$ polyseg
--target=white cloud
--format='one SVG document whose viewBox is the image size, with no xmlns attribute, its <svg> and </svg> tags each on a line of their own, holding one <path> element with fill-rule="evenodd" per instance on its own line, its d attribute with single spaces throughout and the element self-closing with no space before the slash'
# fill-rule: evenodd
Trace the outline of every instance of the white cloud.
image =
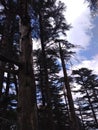
<svg viewBox="0 0 98 130">
<path fill-rule="evenodd" d="M 72 68 L 77 69 L 82 67 L 86 67 L 90 69 L 94 70 L 94 73 L 98 74 L 98 61 L 95 59 L 98 59 L 98 54 L 91 59 L 89 60 L 88 61 L 87 57 L 85 57 L 81 56 L 79 52 L 83 49 L 88 49 L 88 47 L 91 43 L 92 38 L 93 36 L 92 32 L 92 28 L 94 28 L 93 20 L 91 16 L 90 9 L 88 8 L 88 4 L 83 2 L 85 1 L 83 0 L 66 0 L 65 3 L 65 4 L 67 7 L 65 14 L 65 17 L 69 24 L 71 23 L 72 27 L 67 34 L 67 37 L 68 41 L 72 43 L 73 44 L 82 46 L 79 49 L 78 47 L 76 51 L 77 53 L 77 60 L 78 58 L 80 62 L 77 65 L 75 62 L 75 66 Z M 64 0 L 63 1 L 64 3 Z"/>
<path fill-rule="evenodd" d="M 70 0 L 62 0 L 65 4 L 67 7 L 67 8 L 66 12 L 67 10 L 66 15 L 67 20 L 69 23 L 73 23 L 76 18 L 77 20 L 77 16 L 78 18 L 82 13 L 83 12 L 84 12 L 87 6 L 88 5 L 84 4 L 83 0 L 74 0 L 76 1 Z"/>
<path fill-rule="evenodd" d="M 68 33 L 67 32 L 67 37 L 68 41 L 76 45 L 79 45 L 86 49 L 88 46 L 92 37 L 91 29 L 93 28 L 92 19 L 91 17 L 89 8 L 87 8 L 87 3 L 84 3 L 84 0 L 74 0 L 76 1 L 70 0 L 66 0 L 65 3 L 65 4 L 67 7 L 66 11 L 65 16 L 69 24 L 70 22 L 72 26 L 72 27 Z M 80 50 L 79 48 L 78 52 Z"/>
<path fill-rule="evenodd" d="M 85 60 L 87 59 L 84 60 L 80 63 L 72 67 L 74 68 L 71 69 L 78 69 L 84 67 L 88 68 L 89 69 L 94 70 L 92 71 L 96 74 L 98 74 L 98 59 L 97 61 L 98 57 L 98 54 L 96 55 L 90 60 Z"/>
</svg>

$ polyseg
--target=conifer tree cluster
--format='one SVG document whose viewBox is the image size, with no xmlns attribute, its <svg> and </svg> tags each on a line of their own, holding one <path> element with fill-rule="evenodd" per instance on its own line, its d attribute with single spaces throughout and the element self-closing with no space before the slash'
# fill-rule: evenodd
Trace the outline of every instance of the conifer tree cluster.
<svg viewBox="0 0 98 130">
<path fill-rule="evenodd" d="M 92 71 L 86 69 L 86 68 L 79 70 L 74 70 L 73 73 L 74 75 L 78 74 L 78 76 L 74 76 L 73 81 L 75 81 L 81 86 L 81 90 L 76 90 L 84 95 L 74 101 L 72 96 L 71 85 L 72 81 L 70 81 L 67 70 L 67 63 L 73 54 L 72 49 L 76 47 L 66 40 L 66 31 L 70 29 L 70 26 L 68 25 L 64 16 L 65 6 L 61 1 L 51 0 L 43 0 L 39 1 L 35 0 L 1 0 L 0 3 L 0 129 L 3 130 L 86 130 L 89 128 L 97 128 L 98 126 L 97 116 L 98 92 L 97 88 L 98 84 L 98 80 L 97 76 L 92 74 Z M 35 49 L 32 47 L 36 45 L 36 41 L 40 46 Z M 74 108 L 75 103 L 79 109 Z M 91 120 L 86 120 L 88 115 Z M 85 101 L 86 106 L 81 104 Z M 62 76 L 59 74 L 62 70 Z"/>
</svg>

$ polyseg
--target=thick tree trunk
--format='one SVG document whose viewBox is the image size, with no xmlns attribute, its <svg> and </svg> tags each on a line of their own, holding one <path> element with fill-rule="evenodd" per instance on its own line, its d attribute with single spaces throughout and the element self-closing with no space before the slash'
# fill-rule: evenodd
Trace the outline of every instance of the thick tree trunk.
<svg viewBox="0 0 98 130">
<path fill-rule="evenodd" d="M 19 126 L 18 130 L 38 130 L 37 127 L 37 115 L 36 98 L 36 92 L 34 76 L 33 70 L 32 66 L 33 68 L 32 61 L 33 63 L 32 58 L 32 43 L 30 33 L 28 36 L 29 26 L 29 22 L 28 25 L 23 25 L 21 21 L 20 29 L 21 35 L 20 45 L 21 43 L 21 50 L 20 61 L 22 64 L 22 65 L 19 69 L 19 84 L 18 101 L 18 120 Z"/>
<path fill-rule="evenodd" d="M 19 3 L 19 14 L 21 19 L 20 24 L 20 34 L 21 32 L 20 46 L 21 52 L 20 57 L 20 61 L 22 65 L 21 66 L 19 69 L 19 83 L 18 100 L 18 120 L 19 126 L 18 130 L 38 130 L 37 121 L 37 114 L 36 97 L 36 89 L 34 76 L 33 67 L 32 50 L 32 44 L 30 30 L 31 30 L 30 25 L 30 19 L 28 15 L 28 1 L 26 0 L 20 0 Z"/>
<path fill-rule="evenodd" d="M 68 78 L 65 64 L 64 59 L 63 53 L 62 50 L 60 43 L 59 44 L 60 57 L 61 59 L 62 65 L 64 77 L 64 81 L 67 93 L 67 95 L 69 106 L 71 118 L 72 124 L 72 130 L 79 130 L 79 126 L 75 112 L 74 105 L 71 92 L 70 86 Z"/>
</svg>

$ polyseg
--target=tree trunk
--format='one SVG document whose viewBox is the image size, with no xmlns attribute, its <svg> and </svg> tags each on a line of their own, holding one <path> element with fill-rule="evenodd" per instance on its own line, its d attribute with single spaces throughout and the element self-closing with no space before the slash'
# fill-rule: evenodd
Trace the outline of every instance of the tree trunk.
<svg viewBox="0 0 98 130">
<path fill-rule="evenodd" d="M 22 64 L 22 65 L 19 69 L 19 83 L 18 100 L 18 124 L 19 126 L 18 130 L 38 130 L 37 125 L 37 114 L 36 97 L 36 89 L 34 75 L 33 70 L 33 66 L 32 61 L 33 63 L 32 56 L 32 44 L 31 37 L 29 32 L 28 32 L 30 28 L 30 24 L 28 21 L 28 24 L 24 25 L 22 21 L 20 24 L 21 39 L 20 42 L 21 50 L 20 61 Z M 25 20 L 27 20 L 26 18 Z M 29 33 L 29 35 L 27 34 Z"/>
<path fill-rule="evenodd" d="M 72 130 L 79 130 L 79 126 L 75 112 L 74 105 L 71 92 L 70 86 L 68 78 L 65 64 L 64 59 L 63 53 L 62 50 L 60 43 L 59 44 L 60 57 L 61 59 L 62 65 L 64 77 L 64 81 L 67 93 L 68 101 L 70 110 L 72 125 Z M 65 94 L 65 96 L 66 96 L 66 95 Z"/>
<path fill-rule="evenodd" d="M 67 100 L 68 99 L 67 95 L 65 91 L 65 86 L 63 86 L 64 99 L 65 99 L 66 108 L 68 116 L 69 123 L 69 127 L 71 130 L 71 128 L 70 115 L 69 104 Z"/>
</svg>

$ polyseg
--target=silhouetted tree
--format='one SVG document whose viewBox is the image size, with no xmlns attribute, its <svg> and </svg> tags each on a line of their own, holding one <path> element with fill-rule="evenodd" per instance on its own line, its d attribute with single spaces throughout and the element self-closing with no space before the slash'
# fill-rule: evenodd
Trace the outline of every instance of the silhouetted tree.
<svg viewBox="0 0 98 130">
<path fill-rule="evenodd" d="M 92 70 L 88 70 L 87 68 L 82 68 L 78 70 L 74 70 L 73 73 L 74 77 L 76 81 L 76 84 L 77 82 L 80 86 L 80 89 L 76 91 L 79 91 L 82 95 L 83 93 L 82 100 L 85 99 L 86 104 L 87 102 L 86 107 L 84 105 L 84 110 L 86 109 L 87 111 L 87 109 L 92 111 L 93 118 L 94 120 L 93 125 L 95 122 L 95 128 L 97 125 L 97 120 L 96 109 L 96 105 L 98 105 L 98 104 L 95 103 L 98 103 L 97 97 L 95 93 L 98 91 L 97 89 L 96 91 L 96 88 L 98 84 L 98 79 L 96 75 L 92 74 Z"/>
</svg>

